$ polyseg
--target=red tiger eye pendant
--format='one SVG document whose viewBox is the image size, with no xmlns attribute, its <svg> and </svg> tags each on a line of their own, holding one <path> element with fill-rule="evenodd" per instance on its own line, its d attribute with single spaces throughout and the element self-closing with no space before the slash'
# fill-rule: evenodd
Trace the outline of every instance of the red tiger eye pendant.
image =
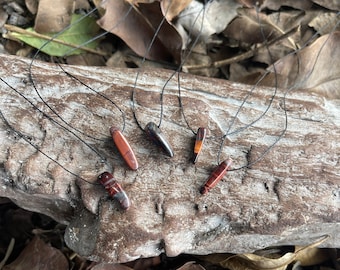
<svg viewBox="0 0 340 270">
<path fill-rule="evenodd" d="M 119 183 L 114 179 L 112 174 L 108 172 L 105 172 L 98 176 L 98 180 L 105 188 L 107 190 L 111 197 L 118 201 L 122 209 L 127 210 L 130 206 L 131 204 L 129 199 L 125 192 Z"/>
<path fill-rule="evenodd" d="M 125 161 L 129 167 L 133 170 L 137 170 L 138 168 L 138 163 L 134 153 L 130 145 L 125 137 L 119 129 L 115 127 L 111 127 L 110 130 L 111 135 L 116 146 Z"/>
<path fill-rule="evenodd" d="M 206 136 L 207 130 L 206 128 L 200 127 L 197 132 L 194 148 L 193 162 L 195 165 L 196 161 L 197 163 L 198 157 L 202 149 L 204 141 Z"/>
<path fill-rule="evenodd" d="M 145 130 L 146 133 L 153 142 L 164 150 L 164 151 L 168 156 L 173 157 L 174 155 L 173 151 L 169 143 L 161 131 L 155 123 L 151 122 L 150 122 L 146 125 Z"/>
<path fill-rule="evenodd" d="M 201 187 L 200 192 L 203 195 L 209 192 L 212 188 L 216 186 L 221 179 L 222 179 L 227 172 L 232 163 L 232 161 L 231 159 L 227 159 L 219 164 L 211 174 L 209 178 L 207 180 L 205 184 Z"/>
</svg>

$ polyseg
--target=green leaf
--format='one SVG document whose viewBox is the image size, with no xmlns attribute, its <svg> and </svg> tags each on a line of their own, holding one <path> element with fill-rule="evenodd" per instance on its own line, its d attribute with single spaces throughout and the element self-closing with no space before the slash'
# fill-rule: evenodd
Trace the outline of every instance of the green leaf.
<svg viewBox="0 0 340 270">
<path fill-rule="evenodd" d="M 79 54 L 83 53 L 87 50 L 96 48 L 99 42 L 98 39 L 87 44 L 78 49 L 75 48 L 85 43 L 89 40 L 97 35 L 99 31 L 100 27 L 96 24 L 96 20 L 91 17 L 86 17 L 79 21 L 78 20 L 84 15 L 73 14 L 71 21 L 71 27 L 66 30 L 52 40 L 49 40 L 56 34 L 48 34 L 42 35 L 34 31 L 33 28 L 29 28 L 20 33 L 14 31 L 10 33 L 10 36 L 20 40 L 33 47 L 39 49 L 43 52 L 51 56 L 63 56 Z"/>
</svg>

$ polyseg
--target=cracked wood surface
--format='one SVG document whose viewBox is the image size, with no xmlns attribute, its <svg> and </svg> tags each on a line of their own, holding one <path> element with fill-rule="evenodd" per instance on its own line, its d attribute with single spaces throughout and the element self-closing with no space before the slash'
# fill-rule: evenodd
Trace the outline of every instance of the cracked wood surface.
<svg viewBox="0 0 340 270">
<path fill-rule="evenodd" d="M 126 114 L 126 122 L 124 134 L 132 145 L 140 165 L 137 171 L 130 170 L 119 155 L 110 138 L 109 128 L 113 125 L 123 128 L 122 116 L 112 103 L 65 74 L 57 65 L 34 62 L 32 73 L 37 89 L 46 102 L 71 126 L 96 139 L 75 132 L 79 138 L 57 125 L 61 120 L 51 112 L 37 95 L 28 79 L 28 65 L 31 60 L 1 55 L 1 78 L 30 100 L 36 107 L 45 112 L 45 116 L 8 86 L 1 81 L 1 111 L 11 125 L 31 142 L 39 147 L 38 151 L 5 125 L 4 121 L 0 121 L 1 156 L 0 196 L 10 198 L 21 207 L 46 214 L 67 225 L 65 236 L 67 244 L 77 252 L 94 260 L 121 262 L 132 260 L 142 256 L 154 256 L 165 251 L 170 257 L 182 253 L 206 254 L 216 252 L 248 252 L 268 246 L 287 244 L 304 244 L 312 242 L 314 237 L 326 234 L 332 236 L 323 246 L 340 247 L 340 141 L 340 100 L 326 100 L 320 95 L 298 90 L 288 92 L 285 100 L 288 119 L 288 128 L 284 136 L 266 156 L 249 169 L 230 171 L 219 184 L 206 195 L 202 196 L 199 190 L 215 166 L 221 138 L 245 97 L 253 90 L 232 126 L 231 133 L 258 118 L 265 110 L 275 89 L 259 87 L 254 89 L 249 86 L 225 81 L 181 74 L 181 89 L 185 115 L 191 128 L 195 130 L 201 126 L 209 127 L 208 136 L 197 165 L 190 163 L 194 135 L 185 122 L 178 104 L 178 87 L 176 77 L 169 81 L 164 91 L 164 113 L 161 128 L 174 148 L 174 158 L 169 158 L 151 143 L 137 126 L 131 111 L 131 95 L 138 70 L 67 66 L 66 70 L 119 105 Z M 234 169 L 257 159 L 278 137 L 284 128 L 285 118 L 283 102 L 284 91 L 278 90 L 272 105 L 266 115 L 249 128 L 228 136 L 221 153 L 221 160 L 232 157 Z M 158 125 L 160 112 L 160 92 L 172 72 L 161 70 L 140 70 L 136 91 L 136 115 L 142 126 L 153 120 Z M 103 187 L 82 181 L 79 177 L 93 183 L 102 171 L 111 171 L 130 197 L 133 206 L 127 211 L 120 210 L 118 204 L 109 198 Z M 80 176 L 76 177 L 45 156 L 41 151 L 73 173 Z"/>
</svg>

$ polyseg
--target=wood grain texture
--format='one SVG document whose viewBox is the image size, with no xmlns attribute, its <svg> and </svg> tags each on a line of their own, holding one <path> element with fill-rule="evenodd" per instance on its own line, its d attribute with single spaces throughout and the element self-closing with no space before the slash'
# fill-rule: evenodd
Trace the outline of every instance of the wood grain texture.
<svg viewBox="0 0 340 270">
<path fill-rule="evenodd" d="M 104 171 L 112 172 L 132 201 L 130 209 L 125 213 L 115 201 L 109 199 L 103 187 L 85 182 L 71 174 L 43 155 L 7 127 L 4 122 L 0 121 L 1 161 L 0 196 L 10 198 L 21 207 L 46 214 L 68 225 L 65 238 L 69 246 L 77 252 L 92 259 L 119 262 L 132 260 L 142 256 L 154 256 L 165 251 L 170 257 L 182 253 L 206 254 L 216 252 L 248 252 L 271 245 L 311 243 L 317 235 L 330 234 L 331 238 L 323 246 L 340 247 L 340 128 L 340 100 L 327 100 L 318 94 L 297 90 L 288 91 L 285 99 L 289 125 L 286 134 L 265 157 L 251 168 L 228 172 L 222 181 L 204 197 L 198 191 L 217 164 L 216 158 L 221 137 L 247 94 L 252 90 L 251 86 L 181 74 L 182 100 L 187 121 L 194 130 L 202 126 L 208 127 L 208 135 L 199 160 L 194 166 L 191 161 L 194 135 L 185 123 L 178 104 L 178 86 L 175 78 L 166 85 L 164 99 L 164 115 L 161 128 L 173 147 L 175 157 L 169 158 L 153 144 L 137 126 L 131 112 L 131 95 L 137 70 L 81 67 L 66 67 L 67 71 L 118 104 L 126 114 L 125 135 L 134 150 L 140 166 L 137 171 L 130 170 L 113 145 L 109 130 L 112 125 L 122 128 L 122 117 L 113 104 L 66 75 L 56 65 L 35 62 L 32 71 L 34 80 L 40 93 L 52 108 L 70 125 L 99 140 L 77 134 L 101 155 L 100 156 L 69 132 L 61 128 L 32 107 L 29 103 L 0 81 L 0 109 L 11 125 L 23 134 L 42 151 L 71 171 L 90 182 L 95 182 L 98 175 Z M 277 138 L 282 131 L 285 121 L 283 98 L 286 91 L 278 90 L 272 106 L 265 116 L 251 127 L 228 137 L 220 159 L 232 158 L 234 169 L 257 159 Z M 160 70 L 140 70 L 136 88 L 137 117 L 143 127 L 151 120 L 158 124 L 160 109 L 160 91 L 172 72 Z M 0 59 L 2 68 L 1 77 L 57 122 L 62 122 L 44 104 L 36 94 L 28 78 L 28 65 L 30 60 L 2 55 Z M 238 129 L 258 118 L 266 108 L 274 89 L 259 87 L 254 90 L 237 117 L 231 131 Z"/>
</svg>

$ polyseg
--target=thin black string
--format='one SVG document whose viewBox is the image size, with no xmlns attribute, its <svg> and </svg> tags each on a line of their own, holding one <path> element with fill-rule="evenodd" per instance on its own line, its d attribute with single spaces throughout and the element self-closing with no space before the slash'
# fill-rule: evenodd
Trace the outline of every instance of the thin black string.
<svg viewBox="0 0 340 270">
<path fill-rule="evenodd" d="M 295 89 L 309 78 L 313 72 L 315 66 L 317 62 L 317 60 L 320 55 L 322 50 L 330 36 L 328 36 L 328 37 L 319 50 L 314 62 L 313 67 L 310 71 L 308 75 L 299 83 L 292 86 L 285 91 L 283 98 L 283 110 L 285 115 L 285 119 L 284 128 L 273 144 L 268 148 L 264 151 L 262 155 L 254 161 L 250 163 L 245 166 L 235 169 L 231 169 L 230 171 L 233 171 L 242 169 L 246 167 L 249 168 L 256 163 L 263 159 L 266 153 L 270 151 L 279 140 L 283 137 L 285 132 L 286 132 L 288 125 L 288 118 L 286 106 L 286 97 L 291 90 Z M 275 72 L 275 76 L 277 76 L 275 65 L 273 65 L 273 68 Z M 340 22 L 336 23 L 339 24 L 339 23 Z M 336 29 L 336 27 L 333 28 Z"/>
<path fill-rule="evenodd" d="M 144 131 L 144 129 L 141 124 L 138 120 L 136 113 L 136 93 L 137 83 L 139 76 L 140 72 L 138 69 L 136 76 L 133 87 L 133 89 L 131 97 L 132 105 L 132 111 L 134 119 L 138 127 L 143 131 Z M 165 12 L 165 13 L 154 34 L 148 46 L 145 54 L 142 59 L 140 68 L 143 66 L 146 60 L 146 56 L 150 51 L 156 39 L 158 34 L 166 19 L 166 15 L 171 5 L 170 4 Z M 160 119 L 159 121 L 158 128 L 160 128 L 162 122 L 163 114 L 163 89 L 160 96 Z"/>
<path fill-rule="evenodd" d="M 185 55 L 180 58 L 183 59 L 178 67 L 175 71 L 166 81 L 162 88 L 160 98 L 160 118 L 159 122 L 158 127 L 160 127 L 163 119 L 164 111 L 163 101 L 165 89 L 168 84 L 173 77 L 176 73 L 178 74 L 179 96 L 179 102 L 180 108 L 183 108 L 181 98 L 180 99 L 181 92 L 180 87 L 179 72 L 182 68 L 193 49 L 199 40 L 201 35 L 201 31 L 199 31 L 199 35 L 197 35 L 189 50 Z M 135 99 L 136 93 L 135 95 L 136 90 L 138 77 L 140 72 L 138 70 L 136 77 L 133 89 L 132 96 L 132 110 L 134 118 L 139 128 L 144 132 L 144 129 L 138 120 L 136 114 Z M 154 35 L 152 40 L 146 52 L 150 51 L 153 44 L 162 25 L 165 21 L 166 17 L 164 16 Z M 201 25 L 201 29 L 203 29 L 204 18 L 205 14 L 205 5 L 203 5 L 203 8 L 198 14 L 192 25 L 194 25 L 198 19 L 203 10 L 203 17 Z M 182 113 L 184 117 L 185 121 L 194 134 L 197 134 L 190 127 L 184 114 Z M 192 33 L 193 29 L 191 28 L 188 35 L 190 38 Z M 142 64 L 145 62 L 146 58 L 145 55 L 142 60 Z M 168 10 L 164 13 L 166 14 Z M 169 5 L 168 9 L 171 6 Z M 207 1 L 207 3 L 209 2 L 211 1 Z"/>
<path fill-rule="evenodd" d="M 304 78 L 301 82 L 293 85 L 286 90 L 283 96 L 283 108 L 285 120 L 283 129 L 276 139 L 258 158 L 244 166 L 238 168 L 230 169 L 232 171 L 240 170 L 245 168 L 249 168 L 264 158 L 267 153 L 277 144 L 287 131 L 288 125 L 288 118 L 286 106 L 286 97 L 290 91 L 297 88 L 305 82 L 310 77 L 314 70 L 315 66 L 324 46 L 325 46 L 327 42 L 330 37 L 330 34 L 322 45 L 316 56 L 312 67 L 308 74 Z M 288 55 L 292 54 L 296 54 L 298 56 L 298 52 L 309 45 L 309 43 L 313 41 L 319 34 L 322 29 L 318 31 L 300 48 L 289 54 Z M 277 78 L 277 73 L 276 69 L 275 64 L 272 64 L 275 78 L 275 85 L 276 89 L 278 81 Z M 339 20 L 330 32 L 333 33 L 340 23 Z M 270 58 L 273 59 L 270 51 L 267 45 L 266 45 Z M 299 58 L 297 58 L 298 62 L 298 66 L 300 66 Z M 263 35 L 263 28 L 260 28 Z M 337 16 L 340 14 L 338 11 Z M 327 25 L 323 27 L 324 29 Z M 233 133 L 229 133 L 229 135 L 231 134 Z M 258 17 L 258 12 L 257 15 Z"/>
<path fill-rule="evenodd" d="M 229 135 L 235 134 L 240 132 L 246 129 L 251 126 L 258 121 L 266 114 L 270 107 L 275 97 L 276 93 L 276 87 L 274 93 L 271 98 L 269 104 L 264 112 L 256 119 L 252 122 L 232 132 L 229 132 L 235 121 L 238 115 L 243 107 L 245 103 L 257 86 L 265 77 L 269 72 L 267 72 L 262 76 L 248 93 L 246 97 L 244 98 L 235 115 L 232 119 L 231 123 L 228 128 L 227 132 L 221 137 L 222 140 L 221 145 L 223 145 L 226 138 Z M 190 125 L 188 121 L 184 112 L 184 107 L 182 101 L 181 95 L 180 80 L 180 74 L 178 73 L 177 79 L 179 88 L 178 89 L 178 94 L 179 104 L 185 122 L 194 135 L 196 135 L 196 133 Z M 188 53 L 186 57 L 190 54 L 193 48 L 198 41 L 201 35 L 201 31 L 199 31 L 200 33 L 197 37 L 193 45 Z M 201 30 L 203 27 L 203 22 L 204 20 L 205 12 L 203 12 L 203 18 L 201 26 Z M 183 66 L 186 59 L 181 63 L 181 64 L 179 69 L 176 72 Z M 218 161 L 220 160 L 219 155 L 220 157 L 221 148 L 218 154 Z"/>
<path fill-rule="evenodd" d="M 291 90 L 295 89 L 309 78 L 313 72 L 318 59 L 321 53 L 323 48 L 326 44 L 329 38 L 330 38 L 330 34 L 322 45 L 316 56 L 314 61 L 313 66 L 309 72 L 309 73 L 301 82 L 290 87 L 286 90 L 283 96 L 283 110 L 285 115 L 285 119 L 284 128 L 273 144 L 264 151 L 260 156 L 260 157 L 244 166 L 239 168 L 231 169 L 228 171 L 234 171 L 239 170 L 245 168 L 249 168 L 256 163 L 263 159 L 268 152 L 273 148 L 284 135 L 288 127 L 288 118 L 286 106 L 286 97 Z M 332 32 L 336 29 L 340 22 L 338 22 L 333 28 Z M 299 49 L 293 53 L 297 53 L 301 48 Z M 275 65 L 273 65 L 273 69 L 275 70 Z M 275 73 L 275 76 L 277 76 L 277 73 Z M 306 47 L 307 45 L 303 46 Z"/>
<path fill-rule="evenodd" d="M 226 140 L 229 135 L 238 133 L 247 128 L 251 126 L 258 121 L 263 118 L 265 114 L 269 111 L 276 95 L 278 86 L 278 81 L 276 69 L 271 52 L 267 43 L 267 39 L 263 30 L 259 16 L 258 6 L 255 6 L 256 10 L 257 21 L 258 21 L 260 28 L 262 38 L 263 36 L 264 43 L 273 67 L 274 73 L 274 90 L 273 94 L 270 99 L 268 105 L 262 114 L 256 119 L 250 123 L 243 127 L 238 129 L 231 133 L 229 132 L 233 125 L 237 117 L 244 105 L 247 100 L 258 85 L 265 77 L 269 72 L 266 72 L 257 82 L 248 93 L 245 98 L 244 98 L 235 115 L 232 119 L 226 132 L 222 138 L 219 151 L 217 157 L 217 164 L 221 163 L 220 162 L 220 158 L 222 151 L 224 145 Z M 285 112 L 285 124 L 283 129 L 281 133 L 277 138 L 272 145 L 271 145 L 253 162 L 232 170 L 239 170 L 245 168 L 249 168 L 253 165 L 260 161 L 276 144 L 284 135 L 287 129 L 288 119 L 286 111 Z M 285 107 L 285 100 L 284 105 Z"/>
<path fill-rule="evenodd" d="M 72 24 L 65 28 L 60 32 L 54 35 L 53 37 L 40 47 L 33 57 L 28 68 L 29 72 L 29 77 L 35 91 L 44 104 L 56 115 L 57 115 L 66 126 L 64 126 L 40 109 L 31 101 L 24 95 L 14 88 L 1 78 L 0 79 L 5 84 L 28 102 L 32 105 L 32 107 L 40 113 L 49 120 L 60 127 L 67 131 L 73 135 L 81 142 L 100 157 L 101 162 L 105 162 L 106 158 L 101 155 L 98 151 L 81 138 L 70 129 L 71 128 L 84 135 L 93 139 L 104 141 L 88 135 L 74 128 L 61 117 L 42 97 L 37 89 L 33 76 L 32 71 L 33 63 L 37 57 L 39 53 L 46 45 L 68 29 L 88 16 L 92 13 L 98 9 L 94 9 L 87 14 L 87 15 L 80 18 Z M 0 110 L 3 119 L 7 126 L 26 141 L 39 152 L 49 159 L 54 162 L 66 171 L 72 175 L 77 177 L 81 180 L 89 183 L 97 185 L 97 183 L 93 183 L 86 180 L 81 177 L 68 169 L 56 160 L 55 160 L 47 154 L 40 150 L 38 146 L 29 141 L 27 136 L 16 130 L 9 123 L 4 116 Z M 104 95 L 100 93 L 84 83 L 79 79 L 62 68 L 62 66 L 58 63 L 57 63 L 62 70 L 66 74 L 72 78 L 76 80 L 105 99 L 108 100 L 121 112 L 123 120 L 123 126 L 122 130 L 126 129 L 125 128 L 125 114 L 120 108 L 117 104 Z M 88 41 L 83 44 L 79 45 L 78 49 L 79 48 L 94 40 L 99 38 L 104 34 L 102 34 L 89 41 Z M 124 16 L 118 21 L 120 22 L 124 21 L 124 20 L 131 10 L 133 6 L 131 6 L 125 16 Z M 117 23 L 111 30 L 118 25 Z M 109 32 L 103 33 L 105 34 Z"/>
<path fill-rule="evenodd" d="M 180 109 L 181 108 L 183 108 L 183 107 L 180 96 L 181 92 L 180 87 L 180 80 L 179 73 L 181 70 L 187 59 L 190 55 L 193 49 L 196 45 L 200 39 L 203 27 L 205 15 L 205 5 L 211 1 L 207 1 L 196 17 L 192 25 L 193 27 L 190 28 L 188 35 L 189 39 L 187 40 L 190 40 L 190 38 L 194 29 L 193 29 L 201 13 L 203 12 L 200 28 L 199 34 L 197 35 L 195 39 L 192 43 L 192 45 L 187 53 L 181 57 L 182 61 L 178 67 L 171 75 L 166 81 L 162 88 L 161 95 L 161 100 L 163 101 L 164 92 L 166 87 L 170 81 L 175 75 L 176 74 L 178 74 L 177 78 L 178 88 L 179 97 L 178 97 Z M 182 110 L 182 109 L 181 110 L 183 115 L 186 122 L 188 122 L 187 121 Z M 188 124 L 188 128 L 192 130 L 194 134 L 196 134 L 190 127 Z M 163 107 L 162 105 L 161 110 L 163 113 Z M 162 119 L 161 117 L 160 122 L 160 124 Z"/>
<path fill-rule="evenodd" d="M 97 91 L 80 80 L 80 79 L 68 72 L 58 63 L 58 65 L 65 74 L 70 77 L 74 79 L 95 93 L 111 103 L 112 104 L 119 110 L 122 116 L 123 123 L 122 127 L 121 132 L 125 132 L 126 120 L 126 115 L 124 111 L 113 101 L 105 95 L 100 92 Z M 109 33 L 120 24 L 125 20 L 132 10 L 134 8 L 133 7 L 130 3 L 130 6 L 128 10 L 123 17 L 121 17 L 115 25 L 107 31 L 105 31 L 102 33 L 79 45 L 76 47 L 71 49 L 65 53 L 64 57 L 69 54 L 78 49 L 81 48 L 94 41 Z M 88 16 L 88 14 L 85 16 L 84 17 Z"/>
<path fill-rule="evenodd" d="M 46 106 L 65 124 L 74 130 L 85 136 L 89 137 L 89 136 L 89 135 L 76 128 L 72 126 L 59 115 L 44 99 L 41 95 L 37 88 L 32 72 L 33 63 L 36 59 L 38 55 L 44 47 L 48 45 L 48 44 L 59 36 L 74 25 L 80 22 L 85 18 L 97 10 L 96 8 L 95 8 L 85 15 L 76 20 L 73 24 L 71 24 L 66 27 L 61 31 L 52 36 L 51 39 L 47 40 L 36 52 L 32 58 L 28 68 L 28 73 L 29 81 L 31 82 L 34 89 L 36 93 L 40 99 L 44 104 Z M 91 136 L 90 136 L 93 139 L 97 139 Z"/>
<path fill-rule="evenodd" d="M 95 153 L 100 157 L 102 161 L 105 161 L 107 159 L 104 157 L 94 148 L 80 137 L 66 126 L 64 126 L 40 109 L 30 100 L 23 94 L 16 89 L 0 77 L 0 80 L 19 95 L 23 98 L 29 103 L 30 103 L 33 108 L 40 113 L 49 120 L 61 128 L 67 131 L 77 138 L 91 150 Z"/>
<path fill-rule="evenodd" d="M 285 116 L 285 122 L 286 128 L 288 124 L 288 120 L 286 106 L 286 96 L 290 90 L 298 86 L 296 85 L 295 85 L 285 92 L 283 100 L 283 105 Z M 263 155 L 259 158 L 253 162 L 243 167 L 243 168 L 248 167 L 249 167 L 254 164 L 255 161 L 257 162 L 264 157 L 267 152 L 278 142 L 280 138 L 284 135 L 285 129 L 284 129 L 281 134 L 277 139 L 275 143 L 265 151 Z M 42 111 L 41 112 L 38 108 L 34 108 L 36 109 L 41 113 L 48 119 L 52 121 L 56 124 L 59 125 L 66 130 L 68 129 L 64 127 Z M 5 81 L 0 78 L 2 81 L 28 101 L 32 106 L 36 106 L 34 104 L 19 92 L 19 93 L 12 87 L 5 82 Z M 47 157 L 63 168 L 67 171 L 70 172 L 69 171 L 56 161 L 49 157 Z M 22 134 L 21 138 L 22 137 L 27 139 L 27 136 Z M 231 171 L 236 170 L 242 169 L 242 168 L 239 168 L 235 169 L 231 169 Z M 232 132 L 227 134 L 228 135 L 234 134 L 235 131 Z M 73 175 L 79 177 L 79 176 L 71 172 L 70 173 Z M 5 120 L 1 111 L 0 111 L 2 118 Z M 37 145 L 37 149 L 40 153 L 41 151 Z M 319 56 L 321 52 L 321 49 L 318 53 Z M 317 59 L 315 59 L 315 61 L 314 66 L 315 66 Z M 312 71 L 310 71 L 310 73 L 308 77 L 311 75 Z M 88 182 L 88 181 L 84 179 L 80 179 L 86 181 L 84 182 Z M 306 42 L 304 47 L 308 45 Z M 46 156 L 48 156 L 44 153 L 41 153 Z M 292 53 L 295 53 L 299 50 L 296 51 Z M 327 39 L 324 44 L 326 44 Z M 82 139 L 78 138 L 82 141 L 83 143 Z M 301 50 L 303 47 L 299 49 Z M 276 73 L 275 71 L 275 75 L 277 75 Z M 20 136 L 18 132 L 17 134 Z M 338 21 L 337 26 L 339 23 Z M 145 62 L 145 57 L 144 60 Z M 16 132 L 14 129 L 13 130 Z M 71 131 L 70 132 L 73 134 Z"/>
<path fill-rule="evenodd" d="M 87 134 L 84 132 L 76 128 L 71 125 L 66 121 L 47 103 L 41 95 L 37 88 L 33 75 L 32 71 L 33 63 L 42 49 L 52 41 L 63 33 L 68 29 L 73 26 L 81 22 L 82 20 L 90 15 L 98 9 L 94 8 L 84 16 L 78 19 L 73 23 L 68 26 L 61 31 L 54 35 L 40 47 L 34 55 L 29 65 L 28 72 L 29 70 L 29 79 L 35 91 L 40 99 L 61 121 L 72 129 L 89 138 L 101 141 L 104 141 L 101 139 L 99 139 Z M 83 82 L 75 76 L 64 70 L 58 62 L 58 65 L 62 70 L 65 74 L 76 80 L 89 89 L 110 102 L 120 111 L 122 115 L 123 122 L 122 133 L 125 129 L 125 114 L 119 106 L 113 101 L 103 94 L 95 90 Z M 108 31 L 106 31 L 79 45 L 75 48 L 70 49 L 69 51 L 65 53 L 65 56 L 82 47 L 96 40 L 105 35 L 111 31 L 121 23 L 122 23 L 131 11 L 132 7 L 131 5 L 129 9 L 124 16 L 120 18 L 116 24 Z"/>
<path fill-rule="evenodd" d="M 79 18 L 74 22 L 65 27 L 64 29 L 59 32 L 55 34 L 40 47 L 36 52 L 32 58 L 32 60 L 29 66 L 29 70 L 31 70 L 32 65 L 34 60 L 35 60 L 42 49 L 46 46 L 52 41 L 62 34 L 63 33 L 69 29 L 73 26 L 79 23 L 84 19 L 89 16 L 97 10 L 97 8 L 94 8 L 84 16 L 83 16 Z M 75 48 L 75 50 L 78 49 L 80 48 Z M 83 44 L 80 45 L 83 46 Z M 88 44 L 87 42 L 86 44 Z"/>
<path fill-rule="evenodd" d="M 261 115 L 251 122 L 244 126 L 233 131 L 234 132 L 229 132 L 238 116 L 245 103 L 251 95 L 258 85 L 269 73 L 270 72 L 265 72 L 261 77 L 251 89 L 243 100 L 236 113 L 232 118 L 231 123 L 232 124 L 229 124 L 227 132 L 221 137 L 221 141 L 220 146 L 217 157 L 217 162 L 219 165 L 220 161 L 220 157 L 222 152 L 223 146 L 228 136 L 233 135 L 239 133 L 248 128 L 252 126 L 266 115 L 269 110 L 270 109 L 275 97 L 277 93 L 277 76 L 276 72 L 274 72 L 275 82 L 274 91 L 265 110 L 261 113 Z M 273 66 L 275 70 L 274 63 L 273 65 Z M 244 166 L 242 168 L 246 167 L 248 166 Z M 266 151 L 262 152 L 265 153 Z M 276 144 L 275 142 L 274 145 Z"/>
<path fill-rule="evenodd" d="M 204 23 L 205 16 L 206 14 L 205 10 L 205 6 L 209 1 L 204 4 L 202 9 L 198 14 L 192 24 L 193 27 L 190 28 L 188 35 L 188 42 L 193 34 L 194 29 L 193 29 L 201 13 L 202 13 L 202 19 L 201 21 L 199 34 L 197 35 L 192 43 L 191 47 L 189 49 L 182 58 L 183 59 L 180 64 L 176 71 L 172 74 L 163 87 L 164 90 L 166 86 L 175 74 L 177 74 L 178 95 L 178 100 L 181 113 L 185 122 L 194 135 L 196 135 L 196 133 L 190 125 L 188 121 L 184 112 L 184 107 L 182 102 L 181 89 L 180 76 L 180 72 L 183 66 L 193 50 L 199 41 L 202 35 L 202 31 Z"/>
<path fill-rule="evenodd" d="M 277 93 L 277 74 L 275 66 L 273 62 L 272 66 L 273 66 L 275 81 L 274 92 L 272 96 L 269 101 L 268 105 L 261 115 L 253 121 L 246 125 L 242 127 L 230 132 L 230 128 L 231 129 L 237 117 L 244 105 L 247 100 L 251 95 L 258 85 L 270 72 L 268 71 L 262 75 L 243 100 L 231 122 L 226 133 L 222 136 L 221 141 L 220 147 L 217 158 L 217 164 L 221 163 L 220 162 L 220 157 L 224 143 L 228 136 L 239 133 L 251 126 L 252 126 L 257 122 L 264 117 L 264 116 L 269 110 L 272 104 Z M 285 122 L 282 131 L 277 138 L 256 160 L 241 167 L 235 169 L 231 169 L 231 171 L 250 167 L 261 160 L 278 142 L 284 135 L 287 129 L 288 123 L 288 118 L 286 110 L 286 99 L 287 91 L 283 97 L 283 104 L 285 116 Z M 196 133 L 191 127 L 187 120 L 185 115 L 181 97 L 180 82 L 179 75 L 178 73 L 179 97 L 179 102 L 182 112 L 185 121 L 190 130 L 195 134 Z M 262 28 L 260 26 L 261 34 L 264 38 L 266 48 L 271 59 L 273 59 L 266 39 Z M 257 19 L 260 25 L 260 20 L 257 11 Z M 305 43 L 304 47 L 309 44 Z M 317 32 L 314 36 L 318 36 Z M 312 42 L 313 38 L 310 39 Z M 333 28 L 336 29 L 336 26 Z M 296 53 L 297 51 L 293 52 Z M 336 14 L 339 15 L 339 13 Z"/>
<path fill-rule="evenodd" d="M 197 131 L 196 133 L 190 125 L 188 121 L 184 112 L 184 107 L 182 102 L 181 89 L 180 78 L 180 74 L 178 71 L 177 76 L 178 92 L 178 99 L 179 105 L 181 112 L 181 113 L 186 124 L 191 131 L 194 135 L 197 135 Z"/>
<path fill-rule="evenodd" d="M 228 135 L 235 134 L 240 132 L 246 129 L 251 126 L 258 121 L 267 113 L 271 106 L 276 95 L 277 91 L 277 77 L 275 72 L 275 85 L 274 92 L 272 96 L 269 101 L 269 103 L 264 112 L 256 119 L 250 123 L 232 132 L 230 130 L 234 124 L 237 117 L 244 105 L 247 100 L 251 95 L 258 85 L 265 77 L 269 72 L 266 72 L 257 82 L 248 93 L 246 97 L 244 98 L 235 115 L 232 119 L 227 131 L 225 133 L 221 138 L 221 142 L 219 151 L 217 157 L 217 163 L 220 164 L 220 157 L 223 146 Z M 179 71 L 184 64 L 186 59 L 184 59 L 180 66 L 168 80 L 166 84 L 168 83 L 174 74 L 178 73 L 177 79 L 178 83 L 178 94 L 179 104 L 184 120 L 191 131 L 196 135 L 196 132 L 192 128 L 188 122 L 185 114 L 181 96 L 180 77 Z M 193 48 L 198 41 L 200 37 L 202 31 L 199 31 L 200 34 L 197 36 L 195 41 L 189 51 L 186 57 L 189 56 Z M 203 21 L 202 19 L 201 29 L 203 28 L 203 24 L 205 12 L 203 12 Z M 265 42 L 266 42 L 265 36 L 262 27 L 261 32 L 264 38 Z M 271 59 L 273 58 L 269 52 Z M 280 136 L 282 137 L 284 133 Z M 268 50 L 268 45 L 267 48 Z"/>
<path fill-rule="evenodd" d="M 115 107 L 119 110 L 122 116 L 123 123 L 121 131 L 124 132 L 126 124 L 126 115 L 124 111 L 113 101 L 105 95 L 98 91 L 94 89 L 82 81 L 74 75 L 65 70 L 63 66 L 58 63 L 59 68 L 68 76 L 77 81 L 101 97 L 108 101 Z M 97 139 L 98 140 L 104 141 L 105 140 Z"/>
<path fill-rule="evenodd" d="M 40 150 L 39 146 L 35 144 L 30 141 L 29 136 L 25 135 L 19 131 L 14 128 L 8 121 L 5 117 L 3 113 L 0 108 L 0 115 L 4 122 L 6 126 L 16 134 L 23 139 L 40 153 L 47 158 L 58 165 L 59 166 L 64 170 L 73 176 L 83 181 L 93 185 L 99 185 L 99 183 L 95 183 L 87 180 L 81 177 L 77 174 L 71 171 L 59 162 L 41 150 Z M 94 151 L 98 154 L 96 150 L 92 149 L 93 148 L 79 138 L 77 139 L 79 139 L 93 151 Z M 10 87 L 11 88 L 13 89 L 12 86 L 9 86 L 1 77 L 0 80 Z M 49 116 L 43 113 L 43 114 L 47 119 L 52 120 Z M 23 97 L 30 103 L 33 105 L 26 97 L 22 96 Z M 35 109 L 36 109 L 41 112 L 36 106 Z M 57 121 L 53 123 L 57 124 Z M 67 130 L 66 128 L 62 126 L 63 128 Z M 72 133 L 72 132 L 68 130 L 68 131 Z"/>
<path fill-rule="evenodd" d="M 325 42 L 323 44 L 318 52 L 313 65 L 307 76 L 305 76 L 303 80 L 297 84 L 293 85 L 289 88 L 289 91 L 298 87 L 304 83 L 310 77 L 314 70 L 317 60 L 320 55 L 323 48 L 326 44 L 332 33 L 338 28 L 340 24 L 340 20 L 338 20 L 336 24 L 333 27 Z M 326 28 L 333 22 L 329 22 L 320 29 L 315 33 L 298 49 L 290 53 L 286 56 L 296 54 L 298 60 L 299 62 L 298 53 L 298 52 L 310 45 L 311 43 L 315 41 L 315 39 L 319 37 L 320 33 L 322 33 L 324 29 L 328 29 Z M 340 12 L 337 12 L 336 16 L 338 17 L 340 14 Z M 300 64 L 298 61 L 298 65 Z M 296 78 L 298 75 L 297 73 Z"/>
</svg>

